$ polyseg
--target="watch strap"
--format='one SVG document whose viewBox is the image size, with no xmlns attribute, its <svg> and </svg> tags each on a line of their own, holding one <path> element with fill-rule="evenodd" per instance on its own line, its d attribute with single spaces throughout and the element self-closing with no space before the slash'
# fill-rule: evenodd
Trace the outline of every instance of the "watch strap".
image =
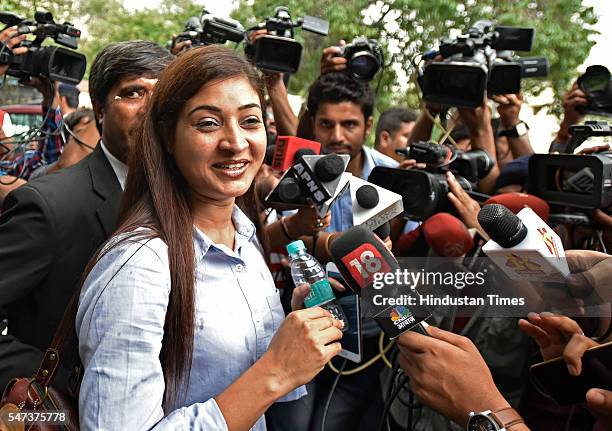
<svg viewBox="0 0 612 431">
<path fill-rule="evenodd" d="M 513 426 L 524 422 L 523 418 L 519 414 L 515 409 L 509 407 L 504 409 L 496 411 L 491 413 L 492 418 L 503 428 L 508 429 Z"/>
<path fill-rule="evenodd" d="M 520 121 L 519 123 L 510 129 L 503 130 L 498 133 L 498 136 L 501 136 L 511 138 L 516 138 L 526 134 L 529 129 L 529 126 L 524 121 Z M 519 125 L 524 125 L 525 131 L 524 129 L 524 133 L 519 133 L 518 128 Z"/>
</svg>

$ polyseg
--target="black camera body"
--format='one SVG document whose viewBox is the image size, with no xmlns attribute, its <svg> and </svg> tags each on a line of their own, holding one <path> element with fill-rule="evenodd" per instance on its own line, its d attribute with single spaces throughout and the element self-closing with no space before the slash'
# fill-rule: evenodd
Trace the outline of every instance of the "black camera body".
<svg viewBox="0 0 612 431">
<path fill-rule="evenodd" d="M 536 195 L 552 204 L 591 210 L 599 208 L 606 208 L 612 204 L 612 151 L 606 151 L 585 155 L 577 155 L 571 154 L 577 147 L 591 137 L 601 137 L 612 136 L 612 128 L 606 121 L 588 121 L 583 124 L 570 125 L 569 131 L 571 138 L 566 148 L 557 148 L 569 154 L 533 154 L 529 160 L 529 193 Z"/>
<path fill-rule="evenodd" d="M 199 17 L 190 17 L 187 22 L 184 31 L 177 36 L 177 42 L 189 40 L 192 42 L 192 46 L 198 46 L 216 44 L 223 44 L 229 41 L 237 43 L 241 42 L 244 38 L 245 32 L 243 27 L 237 20 L 219 18 L 210 13 L 204 8 Z"/>
<path fill-rule="evenodd" d="M 606 116 L 612 116 L 612 80 L 610 72 L 605 66 L 599 65 L 593 65 L 588 67 L 585 73 L 579 77 L 577 82 L 580 89 L 586 94 L 588 102 L 587 106 L 578 108 L 582 114 L 592 114 Z"/>
<path fill-rule="evenodd" d="M 38 11 L 35 14 L 35 21 L 27 20 L 11 13 L 0 12 L 0 19 L 7 27 L 17 25 L 19 34 L 32 34 L 37 37 L 32 41 L 23 41 L 20 46 L 28 48 L 28 52 L 23 55 L 14 56 L 7 48 L 0 55 L 0 64 L 10 64 L 6 73 L 20 79 L 26 79 L 32 76 L 40 76 L 45 77 L 52 81 L 58 81 L 73 85 L 77 85 L 84 76 L 86 68 L 86 56 L 75 51 L 81 32 L 68 22 L 61 24 L 55 23 L 51 13 Z M 68 49 L 56 46 L 41 46 L 45 38 L 52 38 L 56 43 L 72 49 Z"/>
<path fill-rule="evenodd" d="M 529 193 L 538 196 L 552 204 L 590 210 L 601 208 L 606 208 L 612 204 L 612 152 L 607 151 L 588 155 L 560 154 L 533 154 L 529 161 Z"/>
<path fill-rule="evenodd" d="M 302 45 L 294 39 L 294 29 L 300 26 L 304 30 L 324 36 L 328 34 L 329 28 L 329 22 L 310 16 L 305 16 L 294 21 L 291 16 L 288 8 L 281 6 L 275 9 L 275 16 L 267 17 L 265 22 L 253 27 L 248 31 L 265 29 L 270 33 L 257 38 L 254 42 L 245 44 L 245 53 L 258 68 L 265 71 L 279 72 L 292 74 L 298 70 L 301 61 Z"/>
<path fill-rule="evenodd" d="M 450 171 L 471 183 L 475 183 L 486 176 L 492 169 L 495 163 L 488 153 L 484 150 L 473 150 L 465 152 L 443 144 L 438 144 L 434 142 L 421 142 L 413 142 L 409 148 L 405 149 L 396 150 L 397 153 L 403 155 L 420 163 L 425 163 L 429 172 L 440 174 Z"/>
<path fill-rule="evenodd" d="M 422 57 L 426 60 L 433 60 L 439 55 L 444 59 L 432 61 L 426 65 L 423 73 L 418 79 L 424 98 L 427 102 L 450 106 L 470 107 L 474 108 L 481 105 L 486 91 L 490 94 L 517 94 L 521 88 L 521 79 L 532 77 L 543 77 L 548 75 L 548 63 L 546 58 L 538 57 L 518 59 L 509 51 L 531 51 L 535 33 L 535 29 L 495 26 L 491 21 L 481 20 L 469 29 L 467 34 L 454 39 L 444 39 L 440 42 L 439 51 L 428 53 Z"/>
<path fill-rule="evenodd" d="M 347 59 L 347 72 L 354 78 L 360 81 L 368 82 L 372 80 L 376 74 L 383 66 L 384 59 L 382 49 L 376 40 L 370 39 L 362 36 L 356 38 L 349 44 L 342 48 L 341 56 Z"/>
<path fill-rule="evenodd" d="M 455 208 L 448 199 L 447 195 L 450 190 L 445 175 L 441 173 L 433 173 L 416 169 L 402 169 L 382 167 L 375 167 L 369 177 L 368 181 L 402 196 L 404 210 L 402 214 L 409 219 L 422 221 L 439 212 L 445 212 L 456 213 Z M 456 176 L 456 180 L 465 191 L 473 191 L 472 184 L 466 179 L 460 176 Z"/>
</svg>

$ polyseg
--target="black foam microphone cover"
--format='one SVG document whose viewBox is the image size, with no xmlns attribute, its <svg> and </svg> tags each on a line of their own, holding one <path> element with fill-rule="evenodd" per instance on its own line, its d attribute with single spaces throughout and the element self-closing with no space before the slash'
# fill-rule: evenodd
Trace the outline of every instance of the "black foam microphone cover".
<svg viewBox="0 0 612 431">
<path fill-rule="evenodd" d="M 294 163 L 298 161 L 302 156 L 309 155 L 316 155 L 315 151 L 309 148 L 300 148 L 295 152 L 294 159 Z"/>
<path fill-rule="evenodd" d="M 506 207 L 499 204 L 489 204 L 482 207 L 478 215 L 478 220 L 483 229 L 485 230 L 491 239 L 504 248 L 510 248 L 519 244 L 526 236 L 528 232 L 526 227 L 518 216 Z"/>
<path fill-rule="evenodd" d="M 390 234 L 390 224 L 388 221 L 383 224 L 372 231 L 379 237 L 379 238 L 383 240 L 387 238 Z"/>
<path fill-rule="evenodd" d="M 301 189 L 298 183 L 295 179 L 291 178 L 283 178 L 278 185 L 278 196 L 282 201 L 288 203 L 298 202 L 301 195 Z"/>
<path fill-rule="evenodd" d="M 329 154 L 318 160 L 315 164 L 314 168 L 317 178 L 324 182 L 328 182 L 333 180 L 343 173 L 344 169 L 344 162 L 342 158 L 337 154 L 333 153 L 334 154 Z"/>
<path fill-rule="evenodd" d="M 361 186 L 356 192 L 356 198 L 359 205 L 363 208 L 369 209 L 373 208 L 377 206 L 379 202 L 379 195 L 375 187 L 366 184 Z"/>
</svg>

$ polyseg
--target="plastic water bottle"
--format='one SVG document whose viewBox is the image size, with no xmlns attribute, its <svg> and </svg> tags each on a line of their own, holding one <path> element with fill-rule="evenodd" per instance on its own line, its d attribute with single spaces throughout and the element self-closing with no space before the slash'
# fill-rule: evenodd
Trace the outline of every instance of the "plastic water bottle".
<svg viewBox="0 0 612 431">
<path fill-rule="evenodd" d="M 293 281 L 296 287 L 305 284 L 310 285 L 310 292 L 304 301 L 305 308 L 319 306 L 330 312 L 335 319 L 340 320 L 344 323 L 342 331 L 348 330 L 348 321 L 341 306 L 338 303 L 322 266 L 313 256 L 307 253 L 305 245 L 300 239 L 287 245 L 287 250 L 289 254 L 289 260 L 291 271 Z"/>
</svg>

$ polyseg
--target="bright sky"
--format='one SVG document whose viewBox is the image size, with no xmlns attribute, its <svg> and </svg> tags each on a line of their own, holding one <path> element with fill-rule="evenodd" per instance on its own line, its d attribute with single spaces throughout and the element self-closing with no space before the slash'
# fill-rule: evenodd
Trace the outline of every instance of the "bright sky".
<svg viewBox="0 0 612 431">
<path fill-rule="evenodd" d="M 583 72 L 587 65 L 600 64 L 612 69 L 612 61 L 609 52 L 609 42 L 612 38 L 612 0 L 583 0 L 584 4 L 594 7 L 596 13 L 599 17 L 599 21 L 595 28 L 601 33 L 594 38 L 596 42 L 587 60 L 581 69 Z M 521 111 L 521 116 L 530 126 L 530 136 L 532 144 L 536 152 L 546 152 L 549 144 L 558 127 L 556 118 L 548 115 L 543 109 L 536 115 L 527 107 Z M 194 0 L 195 3 L 204 4 L 210 12 L 222 17 L 228 17 L 237 0 Z M 159 4 L 159 0 L 123 0 L 127 8 L 134 9 L 148 7 L 154 7 Z M 540 104 L 551 97 L 551 93 L 536 100 L 532 100 L 531 103 Z M 281 5 L 282 1 L 278 0 Z"/>
</svg>

